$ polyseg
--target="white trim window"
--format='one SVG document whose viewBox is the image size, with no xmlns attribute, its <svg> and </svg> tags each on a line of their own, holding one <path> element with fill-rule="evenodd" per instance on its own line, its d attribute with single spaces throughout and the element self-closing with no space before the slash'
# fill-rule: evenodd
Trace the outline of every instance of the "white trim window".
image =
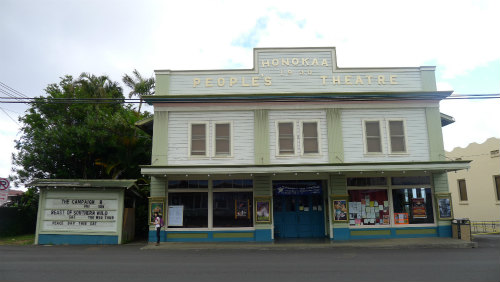
<svg viewBox="0 0 500 282">
<path fill-rule="evenodd" d="M 496 201 L 499 202 L 500 202 L 500 175 L 494 175 L 493 178 L 495 191 Z"/>
<path fill-rule="evenodd" d="M 372 154 L 378 154 L 383 153 L 382 146 L 382 134 L 381 124 L 380 120 L 363 120 L 363 131 L 365 143 L 365 153 Z"/>
<path fill-rule="evenodd" d="M 207 139 L 208 133 L 208 122 L 194 122 L 189 124 L 189 157 L 208 157 L 208 137 Z"/>
<path fill-rule="evenodd" d="M 457 181 L 459 196 L 460 201 L 463 202 L 467 202 L 468 200 L 467 189 L 466 180 L 464 179 L 458 179 Z"/>
<path fill-rule="evenodd" d="M 390 152 L 392 154 L 398 154 L 407 153 L 406 131 L 406 127 L 405 120 L 388 120 L 387 122 L 389 146 Z"/>
<path fill-rule="evenodd" d="M 315 155 L 320 154 L 319 137 L 319 121 L 301 121 L 301 139 L 302 143 L 301 150 L 302 155 Z"/>
<path fill-rule="evenodd" d="M 232 146 L 233 148 L 232 139 L 233 141 L 232 134 L 232 122 L 214 122 L 213 133 L 213 151 L 214 157 L 232 157 Z"/>
<path fill-rule="evenodd" d="M 295 156 L 296 154 L 295 126 L 295 121 L 277 121 L 276 124 L 276 149 L 277 147 L 276 154 L 279 156 Z"/>
</svg>

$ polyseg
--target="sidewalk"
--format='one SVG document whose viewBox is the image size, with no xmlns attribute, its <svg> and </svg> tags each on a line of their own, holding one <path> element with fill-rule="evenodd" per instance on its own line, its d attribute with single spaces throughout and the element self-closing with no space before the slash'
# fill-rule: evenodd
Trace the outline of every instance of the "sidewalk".
<svg viewBox="0 0 500 282">
<path fill-rule="evenodd" d="M 370 248 L 393 249 L 435 248 L 478 248 L 477 242 L 468 241 L 450 238 L 432 237 L 425 238 L 383 239 L 349 240 L 351 241 L 330 241 L 329 239 L 321 240 L 281 240 L 274 242 L 265 243 L 259 242 L 223 242 L 211 243 L 173 242 L 163 242 L 158 246 L 153 243 L 149 243 L 141 249 L 145 250 L 154 249 L 191 250 L 216 249 L 254 249 L 258 250 L 281 249 L 307 249 L 330 248 Z"/>
</svg>

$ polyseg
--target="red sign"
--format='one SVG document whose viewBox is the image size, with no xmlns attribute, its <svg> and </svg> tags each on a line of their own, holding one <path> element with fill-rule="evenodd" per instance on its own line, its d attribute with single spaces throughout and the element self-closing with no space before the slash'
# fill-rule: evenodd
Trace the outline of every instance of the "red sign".
<svg viewBox="0 0 500 282">
<path fill-rule="evenodd" d="M 10 184 L 9 180 L 5 178 L 0 178 L 0 190 L 7 190 L 9 188 Z"/>
<path fill-rule="evenodd" d="M 408 213 L 394 213 L 395 223 L 396 224 L 408 224 Z"/>
</svg>

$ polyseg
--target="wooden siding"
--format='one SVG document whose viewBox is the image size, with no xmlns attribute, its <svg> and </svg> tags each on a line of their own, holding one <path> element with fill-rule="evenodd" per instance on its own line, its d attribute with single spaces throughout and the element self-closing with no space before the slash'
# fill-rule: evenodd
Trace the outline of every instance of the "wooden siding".
<svg viewBox="0 0 500 282">
<path fill-rule="evenodd" d="M 347 191 L 346 176 L 344 175 L 331 175 L 330 178 L 330 194 L 333 195 L 347 195 Z"/>
<path fill-rule="evenodd" d="M 338 107 L 333 109 L 326 109 L 327 119 L 327 124 L 328 146 L 329 150 L 328 155 L 330 163 L 340 163 L 344 162 L 344 153 L 342 132 L 341 115 L 341 111 Z"/>
<path fill-rule="evenodd" d="M 448 178 L 447 173 L 435 173 L 433 175 L 434 193 L 449 193 L 450 191 L 449 192 Z"/>
<path fill-rule="evenodd" d="M 270 176 L 266 175 L 261 175 L 257 176 L 254 176 L 254 181 L 253 179 L 254 185 L 254 196 L 271 196 L 272 194 L 272 187 L 271 180 Z"/>
<path fill-rule="evenodd" d="M 255 120 L 254 125 L 254 129 L 255 135 L 254 139 L 255 159 L 255 164 L 269 164 L 269 133 L 268 110 L 255 110 L 254 113 Z"/>
<path fill-rule="evenodd" d="M 168 165 L 203 165 L 230 164 L 254 164 L 254 115 L 253 111 L 229 111 L 213 112 L 207 111 L 205 112 L 169 112 L 168 127 Z M 213 144 L 214 122 L 223 122 L 228 121 L 233 122 L 232 133 L 233 157 L 227 158 L 219 158 L 213 157 Z M 189 122 L 209 122 L 208 137 L 208 157 L 189 157 Z"/>
<path fill-rule="evenodd" d="M 328 148 L 326 124 L 326 110 L 271 110 L 269 113 L 270 161 L 271 164 L 275 164 L 318 163 L 328 163 Z M 308 156 L 302 156 L 300 149 L 300 142 L 297 142 L 296 147 L 296 155 L 283 157 L 277 156 L 276 151 L 276 121 L 296 121 L 295 132 L 295 137 L 298 141 L 300 137 L 300 121 L 308 121 L 315 120 L 319 121 L 319 146 L 321 151 L 320 155 Z"/>
<path fill-rule="evenodd" d="M 354 162 L 400 162 L 423 161 L 429 161 L 429 147 L 425 109 L 400 108 L 396 109 L 389 108 L 387 109 L 346 109 L 342 110 L 342 127 L 344 147 L 345 163 Z M 387 119 L 404 119 L 406 123 L 407 154 L 389 154 L 388 141 L 388 131 L 386 123 Z M 383 153 L 375 155 L 365 154 L 364 147 L 363 120 L 381 120 L 381 131 Z"/>
<path fill-rule="evenodd" d="M 161 179 L 156 177 L 151 177 L 150 188 L 150 196 L 153 197 L 166 197 L 167 195 L 167 183 L 165 179 Z"/>
<path fill-rule="evenodd" d="M 164 111 L 155 111 L 154 118 L 153 131 L 154 133 L 152 143 L 152 154 L 151 165 L 168 165 L 167 155 L 168 133 L 168 129 L 167 125 L 168 121 L 168 112 Z"/>
<path fill-rule="evenodd" d="M 430 161 L 441 161 L 445 160 L 445 154 L 443 138 L 441 122 L 441 116 L 438 107 L 427 107 L 425 109 L 427 125 L 429 137 L 429 142 Z"/>
</svg>

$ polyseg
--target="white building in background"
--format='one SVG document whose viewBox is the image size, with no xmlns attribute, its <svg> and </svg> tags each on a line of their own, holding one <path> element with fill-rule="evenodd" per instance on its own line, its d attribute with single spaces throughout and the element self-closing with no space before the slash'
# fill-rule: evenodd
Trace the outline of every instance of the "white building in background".
<svg viewBox="0 0 500 282">
<path fill-rule="evenodd" d="M 500 139 L 496 138 L 490 138 L 481 144 L 473 143 L 464 148 L 456 148 L 446 154 L 449 159 L 456 160 L 471 160 L 470 169 L 453 172 L 448 173 L 448 177 L 450 189 L 452 196 L 455 218 L 468 218 L 472 221 L 500 221 Z"/>
</svg>

